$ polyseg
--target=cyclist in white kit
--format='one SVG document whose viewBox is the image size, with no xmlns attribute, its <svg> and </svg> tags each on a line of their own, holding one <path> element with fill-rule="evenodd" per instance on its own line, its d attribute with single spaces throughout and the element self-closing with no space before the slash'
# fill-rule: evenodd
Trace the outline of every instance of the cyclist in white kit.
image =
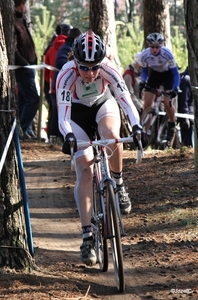
<svg viewBox="0 0 198 300">
<path fill-rule="evenodd" d="M 57 100 L 59 124 L 60 131 L 65 138 L 62 151 L 68 155 L 70 152 L 69 139 L 74 137 L 75 143 L 74 148 L 75 152 L 76 170 L 76 182 L 74 190 L 74 196 L 78 208 L 82 229 L 82 234 L 83 242 L 81 246 L 81 257 L 83 262 L 88 265 L 92 265 L 96 263 L 96 255 L 93 246 L 93 241 L 91 223 L 91 210 L 93 194 L 92 183 L 93 159 L 93 150 L 91 146 L 83 149 L 77 149 L 76 140 L 80 140 L 89 141 L 92 137 L 92 126 L 97 125 L 97 129 L 101 138 L 111 139 L 112 138 L 119 138 L 121 121 L 118 101 L 130 123 L 134 133 L 142 129 L 139 123 L 139 115 L 134 105 L 131 100 L 130 95 L 123 80 L 122 76 L 113 63 L 106 56 L 106 47 L 102 39 L 92 31 L 87 31 L 78 37 L 74 43 L 73 52 L 73 60 L 71 60 L 64 65 L 58 75 L 56 82 Z M 131 201 L 123 183 L 122 174 L 123 149 L 122 144 L 118 145 L 114 144 L 110 146 L 112 150 L 116 150 L 109 161 L 112 176 L 117 184 L 121 213 L 126 214 L 130 213 L 131 209 Z M 115 98 L 110 93 L 109 85 L 114 94 Z"/>
</svg>

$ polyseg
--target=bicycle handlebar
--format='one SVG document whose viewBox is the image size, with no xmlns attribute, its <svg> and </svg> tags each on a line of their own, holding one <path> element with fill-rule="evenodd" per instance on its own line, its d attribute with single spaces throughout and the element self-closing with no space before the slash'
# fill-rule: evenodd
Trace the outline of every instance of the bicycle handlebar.
<svg viewBox="0 0 198 300">
<path fill-rule="evenodd" d="M 116 139 L 103 139 L 91 141 L 77 141 L 78 148 L 79 147 L 96 146 L 105 146 L 115 143 L 125 143 L 129 142 L 127 143 L 133 142 L 133 137 L 129 136 L 131 137 L 120 138 Z"/>
<path fill-rule="evenodd" d="M 147 89 L 158 97 L 162 95 L 168 96 L 171 97 L 170 92 L 166 92 L 160 89 L 156 88 L 152 88 L 149 86 L 145 86 L 146 89 L 147 87 Z"/>
<path fill-rule="evenodd" d="M 156 95 L 156 99 L 162 95 L 170 97 L 169 98 L 169 106 L 172 107 L 172 99 L 176 97 L 177 96 L 172 96 L 172 92 L 174 91 L 171 90 L 168 92 L 162 90 L 157 88 L 152 88 L 148 86 L 145 86 L 145 88 L 146 88 L 152 93 L 155 95 Z M 179 89 L 177 92 L 180 93 L 183 91 Z"/>
<path fill-rule="evenodd" d="M 77 146 L 80 147 L 84 147 L 93 146 L 91 147 L 98 146 L 108 146 L 108 145 L 116 143 L 116 144 L 121 143 L 128 143 L 133 142 L 133 133 L 131 136 L 127 137 L 120 138 L 114 139 L 102 139 L 90 141 L 84 141 L 78 140 L 77 142 Z M 136 163 L 140 163 L 143 156 L 143 149 L 141 139 L 141 131 L 137 131 L 136 133 L 136 137 L 138 142 L 139 147 L 138 148 Z M 71 163 L 71 170 L 74 170 L 75 168 L 74 153 L 74 141 L 71 137 L 70 139 L 70 143 Z"/>
</svg>

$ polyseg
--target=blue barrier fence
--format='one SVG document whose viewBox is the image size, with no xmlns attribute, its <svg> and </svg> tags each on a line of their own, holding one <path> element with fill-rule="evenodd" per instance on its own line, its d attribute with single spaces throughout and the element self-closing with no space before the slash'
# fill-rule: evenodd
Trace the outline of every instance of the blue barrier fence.
<svg viewBox="0 0 198 300">
<path fill-rule="evenodd" d="M 32 232 L 30 218 L 28 199 L 25 181 L 24 170 L 21 152 L 19 137 L 17 128 L 16 123 L 16 118 L 14 118 L 11 130 L 2 156 L 1 158 L 0 165 L 0 175 L 4 164 L 8 150 L 13 137 L 14 137 L 15 144 L 17 157 L 19 172 L 20 185 L 22 200 L 23 198 L 23 203 L 25 219 L 25 224 L 27 236 L 27 240 L 29 251 L 32 257 L 34 256 L 34 249 L 33 245 Z"/>
</svg>

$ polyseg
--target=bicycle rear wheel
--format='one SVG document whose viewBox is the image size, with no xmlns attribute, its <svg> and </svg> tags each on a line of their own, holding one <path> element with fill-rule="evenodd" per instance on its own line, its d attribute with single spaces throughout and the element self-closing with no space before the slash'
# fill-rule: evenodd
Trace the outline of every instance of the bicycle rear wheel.
<svg viewBox="0 0 198 300">
<path fill-rule="evenodd" d="M 142 115 L 140 121 L 144 131 L 147 133 L 148 137 L 148 143 L 146 147 L 144 149 L 145 151 L 155 138 L 155 130 L 154 125 L 156 118 L 157 115 L 156 110 L 154 107 L 150 107 L 145 110 Z M 149 130 L 145 130 L 145 125 L 146 127 L 147 122 L 150 122 L 150 125 Z"/>
<path fill-rule="evenodd" d="M 117 212 L 116 205 L 116 201 L 115 196 L 114 189 L 111 182 L 107 180 L 106 185 L 106 199 L 107 205 L 108 227 L 108 231 L 111 244 L 112 255 L 115 274 L 117 287 L 120 292 L 124 292 L 125 288 L 124 268 L 123 265 L 123 255 L 122 251 L 121 238 L 119 225 Z"/>
<path fill-rule="evenodd" d="M 97 255 L 97 260 L 99 264 L 101 271 L 106 272 L 108 269 L 108 255 L 109 257 L 108 248 L 108 242 L 106 238 L 104 236 L 104 228 L 105 208 L 103 212 L 102 203 L 103 199 L 100 193 L 99 187 L 97 183 L 98 182 L 98 178 L 96 178 L 96 176 L 99 174 L 95 172 L 95 176 L 94 180 L 93 181 L 93 206 L 92 221 L 93 227 L 96 226 L 95 230 L 93 229 L 93 233 L 95 242 L 95 246 Z"/>
</svg>

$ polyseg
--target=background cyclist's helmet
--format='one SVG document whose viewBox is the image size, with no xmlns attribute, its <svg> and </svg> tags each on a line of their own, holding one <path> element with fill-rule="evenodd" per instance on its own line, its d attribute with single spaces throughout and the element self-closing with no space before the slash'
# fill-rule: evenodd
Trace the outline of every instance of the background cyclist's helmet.
<svg viewBox="0 0 198 300">
<path fill-rule="evenodd" d="M 141 52 L 137 52 L 139 53 L 134 54 L 134 62 L 141 66 L 142 62 L 141 61 Z"/>
<path fill-rule="evenodd" d="M 162 34 L 158 33 L 154 32 L 156 33 L 152 33 L 147 36 L 147 42 L 150 44 L 162 44 L 164 42 L 164 38 Z"/>
<path fill-rule="evenodd" d="M 87 31 L 83 34 L 82 34 L 75 40 L 73 49 L 74 57 L 78 62 L 93 63 L 97 63 L 101 62 L 104 58 L 106 54 L 106 47 L 104 41 L 97 35 L 92 31 L 91 32 Z"/>
</svg>

